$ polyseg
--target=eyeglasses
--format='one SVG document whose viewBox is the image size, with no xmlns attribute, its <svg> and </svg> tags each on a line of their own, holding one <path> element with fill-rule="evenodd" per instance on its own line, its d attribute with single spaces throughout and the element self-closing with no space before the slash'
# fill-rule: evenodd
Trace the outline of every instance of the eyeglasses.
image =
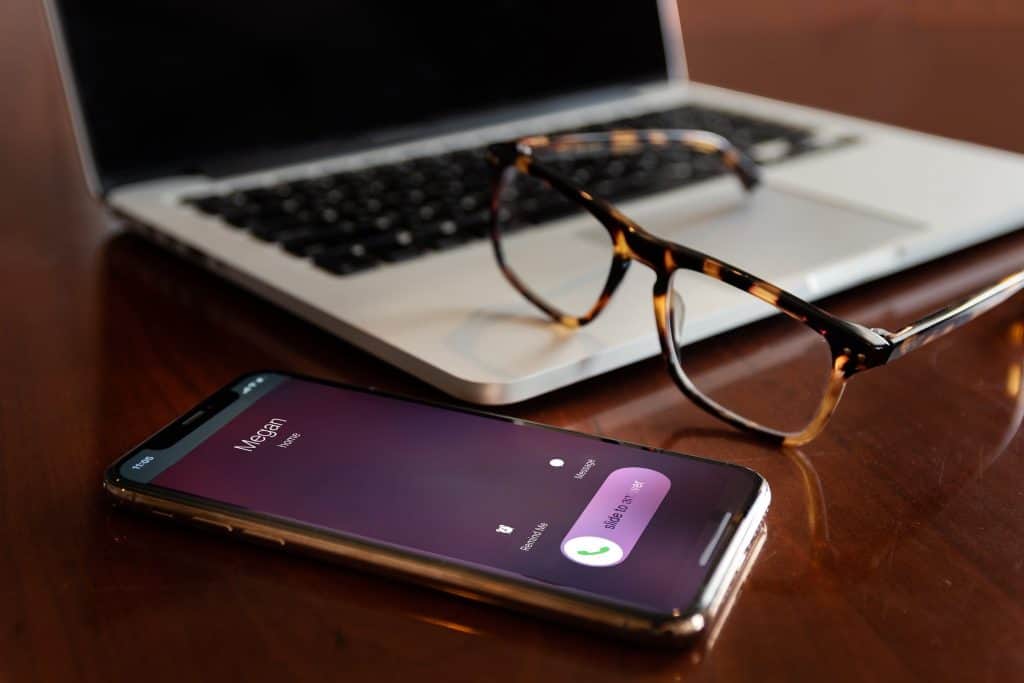
<svg viewBox="0 0 1024 683">
<path fill-rule="evenodd" d="M 608 305 L 634 260 L 653 270 L 653 306 L 662 355 L 678 388 L 702 409 L 736 427 L 788 445 L 803 445 L 819 435 L 832 415 L 850 377 L 859 372 L 885 364 L 948 333 L 1024 289 L 1024 271 L 1014 273 L 989 288 L 893 332 L 841 319 L 743 270 L 695 249 L 653 235 L 598 195 L 622 197 L 645 196 L 644 211 L 660 218 L 680 209 L 670 196 L 654 194 L 701 177 L 731 171 L 748 192 L 760 183 L 758 166 L 722 136 L 699 130 L 622 130 L 610 132 L 530 137 L 489 147 L 488 160 L 494 170 L 491 235 L 497 261 L 506 278 L 522 295 L 558 323 L 574 329 L 591 323 Z M 717 310 L 756 323 L 748 335 L 758 350 L 731 363 L 732 377 L 693 363 L 690 344 L 710 335 L 700 322 L 714 317 Z M 696 325 L 684 325 L 687 307 L 700 313 Z M 712 352 L 728 358 L 731 349 L 715 347 Z"/>
</svg>

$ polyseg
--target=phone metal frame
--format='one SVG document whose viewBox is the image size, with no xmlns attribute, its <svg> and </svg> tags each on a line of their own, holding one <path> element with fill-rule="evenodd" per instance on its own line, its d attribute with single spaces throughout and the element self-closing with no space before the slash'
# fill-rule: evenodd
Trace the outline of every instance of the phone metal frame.
<svg viewBox="0 0 1024 683">
<path fill-rule="evenodd" d="M 771 497 L 767 482 L 757 474 L 762 483 L 749 502 L 741 519 L 727 527 L 733 534 L 716 550 L 713 567 L 691 606 L 667 614 L 648 611 L 629 603 L 567 588 L 546 588 L 535 582 L 502 573 L 453 564 L 383 544 L 379 545 L 335 531 L 246 510 L 233 505 L 132 481 L 120 476 L 120 466 L 166 430 L 178 424 L 193 408 L 145 439 L 105 469 L 103 487 L 119 503 L 161 517 L 268 546 L 286 549 L 401 579 L 472 600 L 573 624 L 627 638 L 675 646 L 686 646 L 701 639 L 712 640 L 719 621 L 728 612 L 739 587 L 756 558 L 766 534 L 764 519 Z M 729 467 L 739 466 L 604 437 L 599 437 L 517 418 L 393 394 L 277 370 L 246 373 L 222 387 L 202 403 L 253 376 L 272 374 L 388 398 L 535 427 L 565 432 L 641 450 L 697 459 Z"/>
</svg>

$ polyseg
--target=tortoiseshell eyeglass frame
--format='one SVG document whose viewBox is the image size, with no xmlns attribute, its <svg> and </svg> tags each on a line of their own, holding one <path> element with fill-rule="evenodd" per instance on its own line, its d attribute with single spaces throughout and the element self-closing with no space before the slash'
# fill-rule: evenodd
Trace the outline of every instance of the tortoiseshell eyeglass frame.
<svg viewBox="0 0 1024 683">
<path fill-rule="evenodd" d="M 575 155 L 600 153 L 614 155 L 637 153 L 645 147 L 680 146 L 714 158 L 735 175 L 746 190 L 753 191 L 760 181 L 760 170 L 753 161 L 720 135 L 700 130 L 620 130 L 608 132 L 529 137 L 488 147 L 487 159 L 493 170 L 491 209 L 491 236 L 497 261 L 506 278 L 524 296 L 554 320 L 568 327 L 580 327 L 593 321 L 606 306 L 634 260 L 656 272 L 653 301 L 662 354 L 673 379 L 684 394 L 704 410 L 738 428 L 786 445 L 804 445 L 821 433 L 834 412 L 850 376 L 887 363 L 950 332 L 997 305 L 1024 288 L 1024 271 L 1016 272 L 968 298 L 937 311 L 894 332 L 841 319 L 745 271 L 712 256 L 653 235 L 610 204 L 536 159 L 538 152 Z M 681 368 L 667 301 L 672 275 L 679 270 L 693 271 L 745 291 L 823 336 L 831 351 L 832 365 L 824 395 L 810 422 L 799 432 L 782 432 L 755 423 L 722 406 L 699 391 Z M 537 178 L 594 216 L 608 231 L 612 243 L 611 265 L 604 289 L 594 306 L 584 316 L 568 316 L 532 293 L 508 265 L 503 251 L 499 209 L 504 187 L 519 173 Z"/>
</svg>

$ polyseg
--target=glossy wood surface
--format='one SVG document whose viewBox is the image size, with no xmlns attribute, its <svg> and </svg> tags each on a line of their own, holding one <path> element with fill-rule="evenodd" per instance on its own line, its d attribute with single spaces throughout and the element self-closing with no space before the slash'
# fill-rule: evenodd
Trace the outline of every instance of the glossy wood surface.
<svg viewBox="0 0 1024 683">
<path fill-rule="evenodd" d="M 37 0 L 0 2 L 0 550 L 0 680 L 216 680 L 475 680 L 558 681 L 1021 680 L 1024 676 L 1024 439 L 1018 433 L 1024 411 L 1024 300 L 1016 299 L 897 364 L 856 377 L 825 435 L 799 452 L 782 452 L 748 440 L 701 413 L 678 393 L 657 358 L 508 410 L 521 417 L 752 466 L 768 478 L 774 493 L 766 545 L 712 648 L 684 653 L 653 652 L 357 572 L 219 539 L 113 510 L 99 489 L 102 470 L 112 459 L 227 380 L 254 367 L 282 368 L 436 399 L 437 391 L 122 231 L 85 192 Z M 865 2 L 861 9 L 823 10 L 818 3 L 795 3 L 793 12 L 737 1 L 684 6 L 692 73 L 696 78 L 837 109 L 1024 152 L 1024 103 L 1019 86 L 1024 12 L 994 2 L 988 13 L 950 2 L 948 12 L 903 12 Z M 828 309 L 861 322 L 895 328 L 1024 264 L 1024 234 L 1019 233 L 828 300 Z"/>
</svg>

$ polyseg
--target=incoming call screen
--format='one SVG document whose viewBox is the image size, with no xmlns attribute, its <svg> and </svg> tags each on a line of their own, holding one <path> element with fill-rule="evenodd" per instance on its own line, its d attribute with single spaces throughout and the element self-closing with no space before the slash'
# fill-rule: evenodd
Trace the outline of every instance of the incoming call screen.
<svg viewBox="0 0 1024 683">
<path fill-rule="evenodd" d="M 161 459 L 160 451 L 142 451 L 121 465 L 121 476 L 264 513 L 474 566 L 495 569 L 546 584 L 584 591 L 663 613 L 690 605 L 711 565 L 711 549 L 733 514 L 745 512 L 761 481 L 746 469 L 684 457 L 650 452 L 568 433 L 432 407 L 287 377 L 267 375 L 250 384 L 257 397 L 243 396 L 226 423 L 202 425 L 189 449 Z"/>
</svg>

